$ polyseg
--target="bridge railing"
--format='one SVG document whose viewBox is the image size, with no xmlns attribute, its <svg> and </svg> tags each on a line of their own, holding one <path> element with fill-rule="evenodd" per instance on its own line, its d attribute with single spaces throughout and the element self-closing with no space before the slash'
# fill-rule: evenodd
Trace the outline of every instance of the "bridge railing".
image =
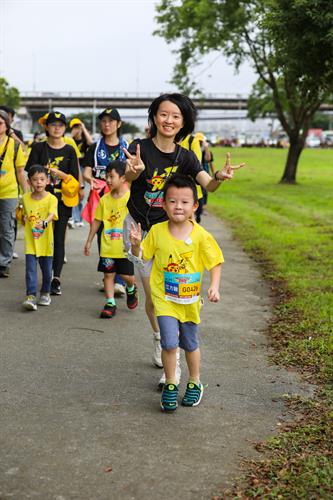
<svg viewBox="0 0 333 500">
<path fill-rule="evenodd" d="M 61 91 L 57 92 L 47 91 L 23 91 L 19 93 L 22 98 L 65 98 L 81 98 L 102 99 L 110 97 L 115 98 L 137 98 L 142 99 L 159 97 L 158 96 L 162 94 L 158 92 L 112 92 L 114 91 L 106 92 L 90 92 L 86 91 L 82 92 Z M 207 99 L 224 99 L 228 100 L 237 99 L 248 99 L 248 94 L 232 93 L 206 93 L 203 97 Z M 196 99 L 196 96 L 192 97 Z"/>
</svg>

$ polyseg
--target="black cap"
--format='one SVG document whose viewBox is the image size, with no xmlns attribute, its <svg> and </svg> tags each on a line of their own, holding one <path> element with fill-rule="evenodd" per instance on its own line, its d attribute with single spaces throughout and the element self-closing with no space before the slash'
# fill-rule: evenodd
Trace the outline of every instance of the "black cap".
<svg viewBox="0 0 333 500">
<path fill-rule="evenodd" d="M 65 126 L 66 124 L 66 119 L 65 115 L 59 112 L 55 111 L 56 112 L 50 112 L 45 122 L 46 125 L 48 125 L 57 121 L 61 121 Z"/>
<path fill-rule="evenodd" d="M 100 120 L 105 116 L 107 116 L 114 120 L 119 121 L 121 121 L 121 118 L 119 113 L 117 109 L 113 108 L 107 108 L 98 115 L 98 117 Z"/>
</svg>

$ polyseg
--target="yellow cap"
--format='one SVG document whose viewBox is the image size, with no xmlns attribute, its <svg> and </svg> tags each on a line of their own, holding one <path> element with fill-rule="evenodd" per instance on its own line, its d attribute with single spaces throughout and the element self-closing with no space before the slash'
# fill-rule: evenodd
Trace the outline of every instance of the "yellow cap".
<svg viewBox="0 0 333 500">
<path fill-rule="evenodd" d="M 71 128 L 76 125 L 80 125 L 82 124 L 81 120 L 77 118 L 73 118 L 70 122 L 70 128 Z"/>
<path fill-rule="evenodd" d="M 77 205 L 79 201 L 78 193 L 80 186 L 79 182 L 71 175 L 69 175 L 67 179 L 62 181 L 61 188 L 62 202 L 68 207 L 73 207 Z"/>
<path fill-rule="evenodd" d="M 205 137 L 203 133 L 199 132 L 198 131 L 195 135 L 196 138 L 200 141 L 204 141 L 205 139 Z"/>
<path fill-rule="evenodd" d="M 46 113 L 38 119 L 38 123 L 42 126 L 44 126 L 49 114 L 50 113 Z"/>
</svg>

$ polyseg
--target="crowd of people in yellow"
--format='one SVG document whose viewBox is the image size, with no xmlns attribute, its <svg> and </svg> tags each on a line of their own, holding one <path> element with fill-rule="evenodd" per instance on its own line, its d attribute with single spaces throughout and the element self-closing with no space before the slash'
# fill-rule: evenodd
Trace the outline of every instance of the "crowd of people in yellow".
<svg viewBox="0 0 333 500">
<path fill-rule="evenodd" d="M 244 165 L 231 166 L 229 153 L 221 171 L 214 168 L 212 154 L 202 133 L 194 134 L 196 110 L 190 98 L 179 93 L 161 94 L 152 102 L 148 111 L 148 125 L 145 138 L 133 140 L 129 145 L 120 132 L 122 123 L 118 109 L 107 108 L 99 114 L 100 136 L 96 143 L 80 119 L 74 118 L 70 122 L 71 137 L 65 135 L 67 123 L 64 113 L 52 111 L 38 119 L 46 137 L 36 135 L 28 150 L 20 133 L 12 128 L 14 110 L 5 106 L 0 106 L 0 277 L 9 279 L 18 220 L 24 224 L 26 271 L 26 296 L 22 308 L 32 311 L 51 304 L 51 296 L 59 296 L 63 292 L 61 275 L 65 258 L 65 237 L 68 226 L 81 226 L 84 218 L 91 225 L 83 253 L 89 255 L 93 238 L 97 234 L 99 253 L 98 271 L 104 274 L 105 304 L 100 314 L 100 318 L 113 319 L 117 310 L 115 295 L 116 287 L 125 285 L 127 307 L 133 311 L 138 305 L 138 290 L 134 269 L 140 277 L 145 297 L 145 310 L 152 328 L 154 348 L 153 363 L 164 369 L 159 384 L 162 388 L 160 406 L 163 411 L 174 412 L 178 406 L 178 388 L 180 375 L 179 348 L 184 349 L 189 373 L 186 391 L 181 401 L 183 406 L 197 406 L 204 392 L 200 379 L 200 352 L 198 334 L 200 316 L 202 275 L 205 269 L 210 272 L 209 301 L 216 302 L 220 299 L 219 288 L 223 255 L 215 239 L 199 224 L 207 202 L 207 193 L 216 190 L 223 181 L 232 179 L 234 170 Z M 37 265 L 42 270 L 42 283 L 38 294 Z M 89 189 L 86 206 L 81 206 L 86 185 Z"/>
</svg>

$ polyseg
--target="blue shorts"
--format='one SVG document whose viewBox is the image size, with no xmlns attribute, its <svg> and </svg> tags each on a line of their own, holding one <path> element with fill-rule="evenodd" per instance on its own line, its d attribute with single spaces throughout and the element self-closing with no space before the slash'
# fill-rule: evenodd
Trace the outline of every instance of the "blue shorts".
<svg viewBox="0 0 333 500">
<path fill-rule="evenodd" d="M 199 325 L 192 322 L 181 322 L 176 318 L 169 316 L 158 316 L 157 318 L 160 329 L 161 341 L 161 345 L 162 349 L 167 350 L 176 349 L 174 348 L 180 347 L 186 351 L 191 352 L 199 348 L 199 338 L 198 340 Z"/>
</svg>

